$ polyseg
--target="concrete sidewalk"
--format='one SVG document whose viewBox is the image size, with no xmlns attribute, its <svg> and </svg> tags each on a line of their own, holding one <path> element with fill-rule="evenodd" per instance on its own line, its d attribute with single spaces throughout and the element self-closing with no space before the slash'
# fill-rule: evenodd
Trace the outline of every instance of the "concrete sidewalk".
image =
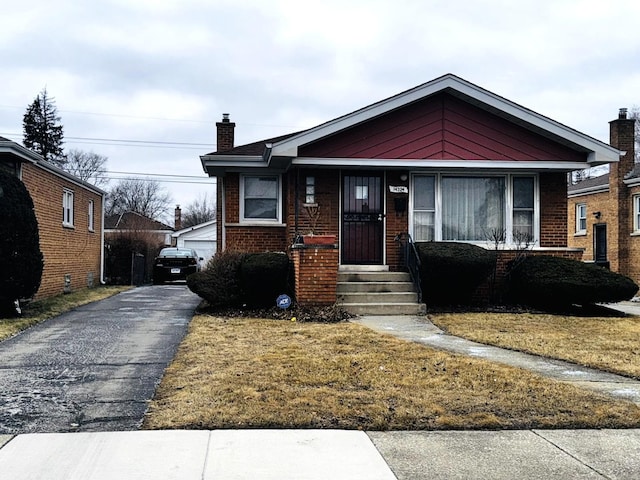
<svg viewBox="0 0 640 480">
<path fill-rule="evenodd" d="M 32 434 L 0 437 L 0 443 L 7 442 L 0 450 L 0 477 L 15 480 L 39 479 L 54 480 L 169 480 L 260 479 L 337 480 L 494 479 L 565 479 L 586 478 L 627 479 L 640 477 L 640 430 L 561 430 L 414 432 L 368 432 L 336 430 L 219 430 L 215 431 L 147 431 L 100 433 Z"/>
</svg>

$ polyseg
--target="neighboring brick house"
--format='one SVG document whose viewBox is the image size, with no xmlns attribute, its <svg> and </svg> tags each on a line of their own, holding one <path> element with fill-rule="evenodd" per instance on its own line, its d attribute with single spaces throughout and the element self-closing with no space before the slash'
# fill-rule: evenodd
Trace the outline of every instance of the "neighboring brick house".
<svg viewBox="0 0 640 480">
<path fill-rule="evenodd" d="M 293 258 L 296 270 L 296 295 L 307 303 L 330 303 L 335 300 L 336 271 L 374 266 L 392 271 L 403 270 L 404 264 L 397 237 L 408 232 L 415 241 L 452 241 L 469 242 L 492 248 L 489 238 L 497 232 L 504 235 L 502 259 L 513 257 L 526 236 L 536 252 L 580 258 L 581 250 L 567 248 L 567 172 L 618 161 L 619 153 L 615 148 L 496 95 L 454 75 L 449 74 L 305 131 L 240 146 L 234 146 L 234 125 L 226 113 L 218 126 L 217 151 L 200 157 L 204 170 L 217 178 L 217 227 L 218 251 L 233 249 L 256 252 L 271 250 L 288 251 Z M 333 235 L 336 248 L 319 247 L 310 251 L 300 247 L 301 236 L 313 229 L 316 233 Z"/>
<path fill-rule="evenodd" d="M 610 122 L 610 144 L 621 152 L 620 162 L 610 164 L 610 173 L 569 185 L 568 192 L 568 245 L 585 250 L 582 259 L 606 266 L 633 279 L 636 283 L 640 283 L 640 167 L 634 163 L 635 153 L 635 120 L 627 117 L 627 109 L 621 109 L 618 118 Z"/>
<path fill-rule="evenodd" d="M 35 298 L 43 298 L 83 288 L 99 285 L 102 279 L 103 251 L 103 204 L 105 192 L 54 166 L 35 153 L 20 145 L 0 136 L 0 167 L 16 175 L 24 183 L 32 198 L 39 227 L 40 248 L 44 258 L 44 268 L 40 287 Z"/>
</svg>

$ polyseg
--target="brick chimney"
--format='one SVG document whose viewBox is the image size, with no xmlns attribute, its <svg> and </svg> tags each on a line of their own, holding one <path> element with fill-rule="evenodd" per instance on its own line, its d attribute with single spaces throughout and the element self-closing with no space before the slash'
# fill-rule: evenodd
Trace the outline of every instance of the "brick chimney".
<svg viewBox="0 0 640 480">
<path fill-rule="evenodd" d="M 181 230 L 182 228 L 181 210 L 180 205 L 176 205 L 175 211 L 174 224 L 174 229 L 177 231 Z"/>
<path fill-rule="evenodd" d="M 223 113 L 223 117 L 221 122 L 216 122 L 217 134 L 217 152 L 222 152 L 230 150 L 234 148 L 234 135 L 235 123 L 230 122 L 228 113 Z"/>
<path fill-rule="evenodd" d="M 623 185 L 624 176 L 634 168 L 635 154 L 635 120 L 628 118 L 627 112 L 627 108 L 621 108 L 617 119 L 610 122 L 610 145 L 625 153 L 620 158 L 619 163 L 610 165 L 611 186 L 614 180 L 618 186 Z"/>
<path fill-rule="evenodd" d="M 628 187 L 624 183 L 625 176 L 634 169 L 635 157 L 635 120 L 628 118 L 627 108 L 621 108 L 617 119 L 610 122 L 610 145 L 623 152 L 618 163 L 610 164 L 609 181 L 609 194 L 617 213 L 617 219 L 612 219 L 611 222 L 617 236 L 617 242 L 618 272 L 624 275 L 628 275 L 630 254 L 629 235 L 632 223 L 630 208 L 630 193 Z"/>
</svg>

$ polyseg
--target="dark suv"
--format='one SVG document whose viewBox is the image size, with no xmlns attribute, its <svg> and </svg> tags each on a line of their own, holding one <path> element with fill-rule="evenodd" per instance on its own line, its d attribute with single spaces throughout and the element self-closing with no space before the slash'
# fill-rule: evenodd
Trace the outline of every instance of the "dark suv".
<svg viewBox="0 0 640 480">
<path fill-rule="evenodd" d="M 200 271 L 203 258 L 199 257 L 195 250 L 187 248 L 182 248 L 173 247 L 169 248 L 163 248 L 155 259 L 153 269 L 153 284 L 160 284 L 167 281 L 180 280 L 185 280 L 188 275 Z"/>
</svg>

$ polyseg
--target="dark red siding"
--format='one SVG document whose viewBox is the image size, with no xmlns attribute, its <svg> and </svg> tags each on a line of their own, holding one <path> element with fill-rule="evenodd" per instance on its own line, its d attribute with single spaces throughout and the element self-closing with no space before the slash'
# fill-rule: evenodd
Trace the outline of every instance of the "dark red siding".
<svg viewBox="0 0 640 480">
<path fill-rule="evenodd" d="M 478 160 L 503 160 L 522 161 L 541 160 L 586 161 L 586 154 L 572 149 L 445 93 L 441 93 L 407 106 L 334 135 L 301 147 L 298 155 L 309 157 L 412 159 Z"/>
</svg>

